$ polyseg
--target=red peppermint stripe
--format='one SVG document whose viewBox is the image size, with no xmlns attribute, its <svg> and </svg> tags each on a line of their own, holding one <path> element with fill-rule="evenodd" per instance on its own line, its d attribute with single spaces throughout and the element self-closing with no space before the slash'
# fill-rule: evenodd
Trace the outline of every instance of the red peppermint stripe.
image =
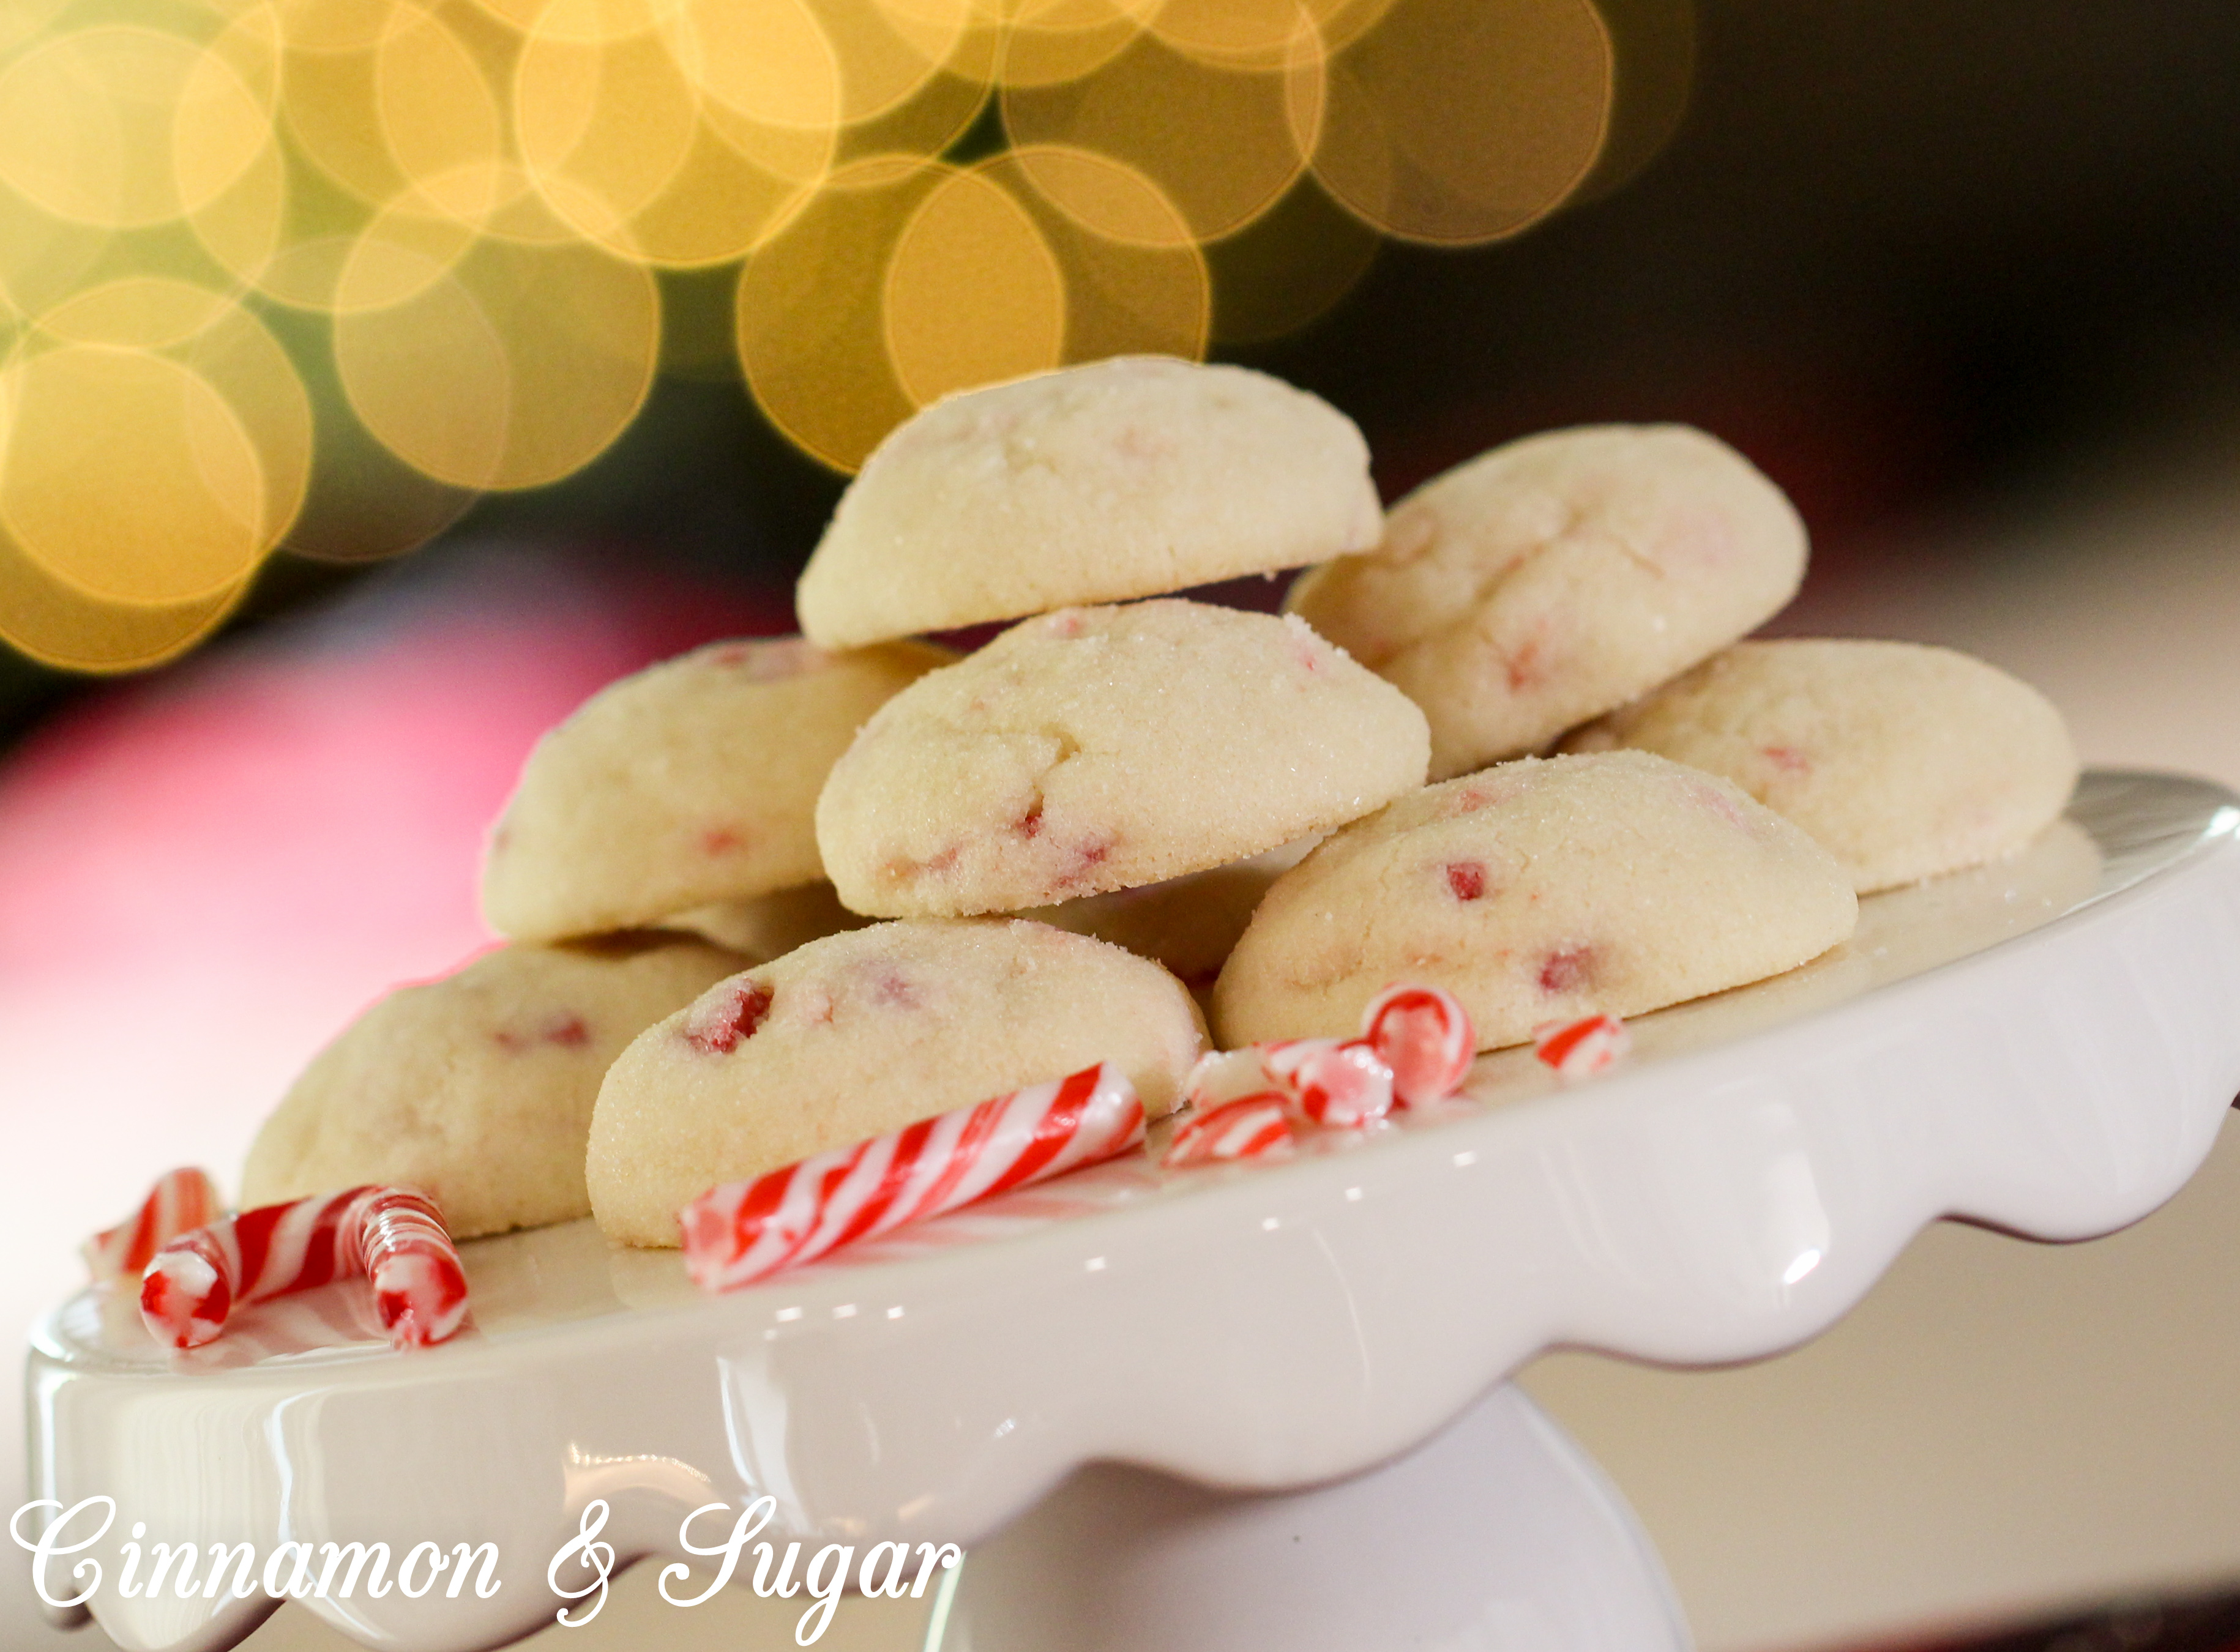
<svg viewBox="0 0 2240 1652">
<path fill-rule="evenodd" d="M 1107 1082 L 1107 1068 L 1101 1066 L 1076 1072 L 1059 1082 L 1056 1095 L 1045 1103 L 1038 1098 L 1025 1109 L 1032 1132 L 1030 1147 L 1005 1166 L 999 1176 L 975 1196 L 990 1196 L 1043 1178 L 1081 1132 L 1089 1106 Z M 1142 1111 L 1139 1101 L 1134 1111 L 1138 1123 L 1135 1142 L 1142 1141 Z M 1113 1069 L 1110 1075 L 1133 1096 L 1132 1086 Z M 1020 1110 L 1017 1095 L 1004 1105 L 1006 1112 Z"/>
<path fill-rule="evenodd" d="M 1292 1150 L 1293 1135 L 1288 1116 L 1289 1098 L 1277 1092 L 1266 1092 L 1230 1101 L 1189 1122 L 1176 1133 L 1161 1161 L 1162 1169 L 1175 1169 L 1204 1163 L 1281 1156 Z"/>
<path fill-rule="evenodd" d="M 223 1206 L 213 1182 L 200 1168 L 173 1169 L 157 1179 L 135 1213 L 123 1222 L 92 1236 L 81 1248 L 93 1282 L 98 1285 L 119 1278 L 138 1278 L 160 1248 L 179 1235 L 210 1223 L 222 1214 Z"/>
<path fill-rule="evenodd" d="M 1630 1036 L 1623 1021 L 1613 1016 L 1599 1014 L 1566 1023 L 1552 1023 L 1535 1030 L 1537 1056 L 1566 1079 L 1584 1077 L 1603 1069 L 1624 1056 L 1630 1049 Z"/>
<path fill-rule="evenodd" d="M 1106 1062 L 1069 1076 L 936 1116 L 843 1149 L 820 1155 L 750 1181 L 720 1185 L 692 1202 L 679 1216 L 688 1273 L 705 1289 L 736 1289 L 851 1242 L 1128 1151 L 1142 1142 L 1145 1122 L 1140 1101 L 1123 1073 Z"/>
<path fill-rule="evenodd" d="M 930 1121 L 922 1121 L 900 1132 L 880 1171 L 874 1193 L 832 1238 L 829 1249 L 837 1248 L 892 1223 L 903 1200 L 910 1192 L 914 1176 L 933 1136 Z M 943 1170 L 943 1179 L 952 1182 L 969 1161 L 954 1157 Z M 858 1149 L 858 1164 L 870 1156 Z"/>
<path fill-rule="evenodd" d="M 1475 1053 L 1475 1032 L 1466 1009 L 1454 996 L 1437 988 L 1403 983 L 1389 987 L 1370 1003 L 1363 1014 L 1363 1036 L 1392 1069 L 1396 1097 L 1403 1107 L 1425 1106 L 1453 1094 L 1468 1075 Z"/>
</svg>

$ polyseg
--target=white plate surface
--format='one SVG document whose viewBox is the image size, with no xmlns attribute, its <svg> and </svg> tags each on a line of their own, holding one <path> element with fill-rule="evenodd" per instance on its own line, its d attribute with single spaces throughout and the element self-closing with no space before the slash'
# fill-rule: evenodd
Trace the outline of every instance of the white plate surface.
<svg viewBox="0 0 2240 1652">
<path fill-rule="evenodd" d="M 173 1356 L 90 1292 L 65 1303 L 36 1334 L 30 1376 L 35 1497 L 116 1496 L 123 1515 L 100 1550 L 111 1577 L 124 1524 L 146 1522 L 150 1540 L 497 1542 L 509 1584 L 493 1597 L 308 1602 L 366 1644 L 446 1652 L 494 1646 L 550 1618 L 543 1566 L 598 1497 L 622 1556 L 675 1550 L 678 1519 L 700 1503 L 772 1495 L 793 1532 L 851 1543 L 980 1539 L 1085 1462 L 1133 1462 L 1227 1489 L 1295 1488 L 1360 1470 L 1421 1442 L 1537 1351 L 1565 1343 L 1691 1365 L 1759 1357 L 1810 1337 L 1857 1301 L 1922 1225 L 1952 1214 L 2045 1239 L 2081 1239 L 2128 1224 L 2170 1197 L 2202 1160 L 2240 1080 L 2240 798 L 2200 780 L 2096 772 L 2063 823 L 2016 862 L 1869 899 L 1854 941 L 1803 971 L 1635 1022 L 1635 1055 L 1622 1069 L 1567 1092 L 1524 1050 L 1481 1059 L 1461 1103 L 1277 1165 L 1163 1176 L 1144 1161 L 1106 1167 L 940 1221 L 720 1300 L 692 1292 L 673 1253 L 610 1253 L 586 1222 L 467 1246 L 477 1329 L 441 1350 L 391 1355 L 343 1289 L 264 1304 L 208 1349 Z M 223 1648 L 252 1628 L 264 1603 L 126 1600 L 102 1590 L 95 1615 L 127 1649 Z"/>
</svg>

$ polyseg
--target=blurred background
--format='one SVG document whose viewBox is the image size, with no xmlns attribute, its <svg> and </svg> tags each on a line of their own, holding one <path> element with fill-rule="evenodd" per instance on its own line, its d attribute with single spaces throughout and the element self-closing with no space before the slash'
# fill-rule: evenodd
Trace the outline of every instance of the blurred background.
<svg viewBox="0 0 2240 1652">
<path fill-rule="evenodd" d="M 2240 776 L 2240 8 L 2208 0 L 0 0 L 0 1319 L 20 1327 L 74 1282 L 74 1245 L 177 1162 L 233 1171 L 255 1126 L 312 1050 L 388 986 L 444 971 L 485 942 L 472 899 L 478 843 L 534 736 L 606 680 L 712 636 L 791 629 L 790 585 L 853 465 L 914 407 L 970 383 L 1130 350 L 1247 362 L 1322 393 L 1362 424 L 1387 499 L 1491 443 L 1569 422 L 1681 418 L 1732 442 L 1792 494 L 1814 535 L 1813 570 L 1780 630 L 1905 636 L 1969 647 L 2048 690 L 2091 758 Z M 2240 1578 L 2240 1155 L 2230 1142 L 2173 1209 L 2104 1244 L 2058 1250 L 1940 1228 L 1828 1339 L 1751 1371 L 1682 1376 L 1558 1356 L 1527 1379 L 1643 1509 L 1708 1649 L 1853 1646 Z M 0 1645 L 40 1642 L 13 1567 L 0 1571 Z"/>
</svg>

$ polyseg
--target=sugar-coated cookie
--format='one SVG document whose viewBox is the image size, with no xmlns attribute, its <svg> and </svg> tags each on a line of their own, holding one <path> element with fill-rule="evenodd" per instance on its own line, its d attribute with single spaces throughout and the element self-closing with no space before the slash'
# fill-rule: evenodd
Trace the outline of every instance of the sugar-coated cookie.
<svg viewBox="0 0 2240 1652">
<path fill-rule="evenodd" d="M 537 743 L 490 841 L 481 882 L 483 913 L 494 930 L 518 940 L 548 941 L 658 923 L 680 912 L 808 883 L 823 877 L 812 827 L 815 800 L 829 769 L 873 710 L 924 672 L 957 657 L 933 646 L 909 642 L 832 656 L 790 638 L 716 643 L 638 673 L 603 689 Z"/>
<path fill-rule="evenodd" d="M 770 894 L 693 909 L 663 919 L 660 928 L 697 935 L 752 963 L 767 962 L 819 938 L 863 926 L 873 921 L 843 907 L 830 883 L 823 880 Z"/>
<path fill-rule="evenodd" d="M 1222 966 L 1273 880 L 1298 863 L 1320 838 L 1317 836 L 1225 865 L 1158 883 L 1026 910 L 1019 916 L 1117 944 L 1162 964 L 1197 993 L 1210 990 Z"/>
<path fill-rule="evenodd" d="M 825 647 L 842 648 L 1090 603 L 1161 594 L 1241 575 L 1299 566 L 1375 543 L 1381 516 L 1362 436 L 1348 418 L 1315 396 L 1250 370 L 1163 357 L 1119 357 L 951 396 L 927 408 L 887 436 L 848 489 L 800 581 L 796 601 L 804 634 Z"/>
<path fill-rule="evenodd" d="M 1723 776 L 1804 829 L 1837 856 L 1862 895 L 2015 854 L 2061 813 L 2076 783 L 2079 763 L 2060 713 L 2035 689 L 1983 662 L 1950 649 L 1902 643 L 1858 640 L 1788 640 L 1736 644 L 1670 684 L 1570 736 L 1565 750 L 1645 749 Z"/>
<path fill-rule="evenodd" d="M 1402 694 L 1348 658 L 1301 621 L 1170 599 L 1115 607 L 1065 610 L 1016 625 L 966 660 L 923 677 L 880 709 L 835 766 L 817 805 L 817 844 L 843 904 L 880 916 L 1012 912 L 1177 876 L 1251 856 L 1363 815 L 1423 783 L 1429 749 L 1423 716 Z"/>
<path fill-rule="evenodd" d="M 683 936 L 641 934 L 569 946 L 512 945 L 488 953 L 449 977 L 399 989 L 376 1003 L 314 1059 L 255 1137 L 243 1177 L 243 1205 L 254 1206 L 375 1182 L 417 1186 L 435 1196 L 456 1239 L 580 1218 L 590 1212 L 583 1166 L 594 1102 L 609 1065 L 639 1033 L 739 967 L 737 956 Z"/>
<path fill-rule="evenodd" d="M 595 1216 L 610 1240 L 643 1247 L 678 1243 L 677 1211 L 711 1185 L 748 1178 L 961 1106 L 1110 1060 L 1129 1075 L 1152 1117 L 1173 1109 L 1183 1078 L 1205 1046 L 1203 1023 L 1189 993 L 1161 967 L 1102 943 L 1021 920 L 894 922 L 835 936 L 717 984 L 687 1009 L 645 1031 L 613 1065 L 601 1090 L 590 1134 L 587 1170 Z"/>
<path fill-rule="evenodd" d="M 1417 792 L 1336 834 L 1271 887 L 1216 983 L 1213 1022 L 1224 1048 L 1259 1040 L 1355 1034 L 1368 1001 L 1394 982 L 1417 981 L 1451 990 L 1470 1010 L 1482 1049 L 1523 1042 L 1542 1023 L 1601 1012 L 1629 1016 L 1774 975 L 1817 956 L 1850 934 L 1858 909 L 1848 876 L 1806 833 L 1723 780 L 1643 752 L 1519 760 Z"/>
<path fill-rule="evenodd" d="M 1417 700 L 1431 723 L 1434 779 L 1544 748 L 1561 734 L 1672 677 L 1770 617 L 1794 595 L 1805 565 L 1805 530 L 1783 494 L 1737 453 L 1703 432 L 1681 426 L 1608 426 L 1548 432 L 1489 451 L 1420 487 L 1391 511 L 1378 548 L 1308 570 L 1291 591 L 1289 607 Z"/>
</svg>

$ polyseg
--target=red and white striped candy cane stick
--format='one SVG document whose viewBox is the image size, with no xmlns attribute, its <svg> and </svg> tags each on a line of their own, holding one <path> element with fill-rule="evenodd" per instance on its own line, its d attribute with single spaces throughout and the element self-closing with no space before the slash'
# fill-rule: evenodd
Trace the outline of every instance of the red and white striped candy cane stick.
<svg viewBox="0 0 2240 1652">
<path fill-rule="evenodd" d="M 695 1282 L 711 1292 L 736 1289 L 857 1240 L 1128 1152 L 1143 1142 L 1146 1121 L 1139 1097 L 1125 1075 L 1109 1062 L 947 1113 L 845 1149 L 822 1154 L 754 1180 L 717 1186 L 681 1212 L 685 1265 Z"/>
<path fill-rule="evenodd" d="M 257 1208 L 182 1235 L 159 1249 L 144 1273 L 141 1297 L 142 1317 L 155 1337 L 181 1349 L 198 1346 L 217 1336 L 236 1308 L 362 1274 L 370 1276 L 383 1321 L 401 1345 L 439 1341 L 457 1330 L 466 1311 L 463 1273 L 431 1201 L 410 1189 L 367 1186 Z"/>
<path fill-rule="evenodd" d="M 1177 1131 L 1160 1162 L 1162 1169 L 1173 1169 L 1210 1162 L 1280 1157 L 1292 1150 L 1293 1135 L 1288 1117 L 1289 1100 L 1281 1095 L 1268 1092 L 1229 1102 L 1191 1119 Z"/>
<path fill-rule="evenodd" d="M 1630 1034 L 1621 1019 L 1603 1013 L 1568 1023 L 1548 1023 L 1535 1030 L 1536 1054 L 1540 1061 L 1555 1069 L 1560 1078 L 1569 1081 L 1586 1077 L 1603 1070 L 1626 1055 L 1630 1048 Z"/>
<path fill-rule="evenodd" d="M 174 1169 L 158 1178 L 132 1217 L 86 1240 L 81 1249 L 96 1285 L 122 1278 L 137 1279 L 158 1249 L 174 1237 L 218 1219 L 223 1208 L 212 1180 L 197 1167 Z"/>
<path fill-rule="evenodd" d="M 1475 1055 L 1475 1032 L 1466 1009 L 1452 995 L 1437 988 L 1403 983 L 1389 987 L 1371 1002 L 1363 1014 L 1363 1036 L 1392 1069 L 1397 1100 L 1408 1108 L 1427 1105 L 1453 1094 L 1468 1074 Z"/>
<path fill-rule="evenodd" d="M 1319 1124 L 1340 1128 L 1361 1128 L 1385 1117 L 1394 1103 L 1393 1070 L 1365 1040 L 1293 1039 L 1256 1045 L 1265 1074 L 1307 1118 Z"/>
</svg>

